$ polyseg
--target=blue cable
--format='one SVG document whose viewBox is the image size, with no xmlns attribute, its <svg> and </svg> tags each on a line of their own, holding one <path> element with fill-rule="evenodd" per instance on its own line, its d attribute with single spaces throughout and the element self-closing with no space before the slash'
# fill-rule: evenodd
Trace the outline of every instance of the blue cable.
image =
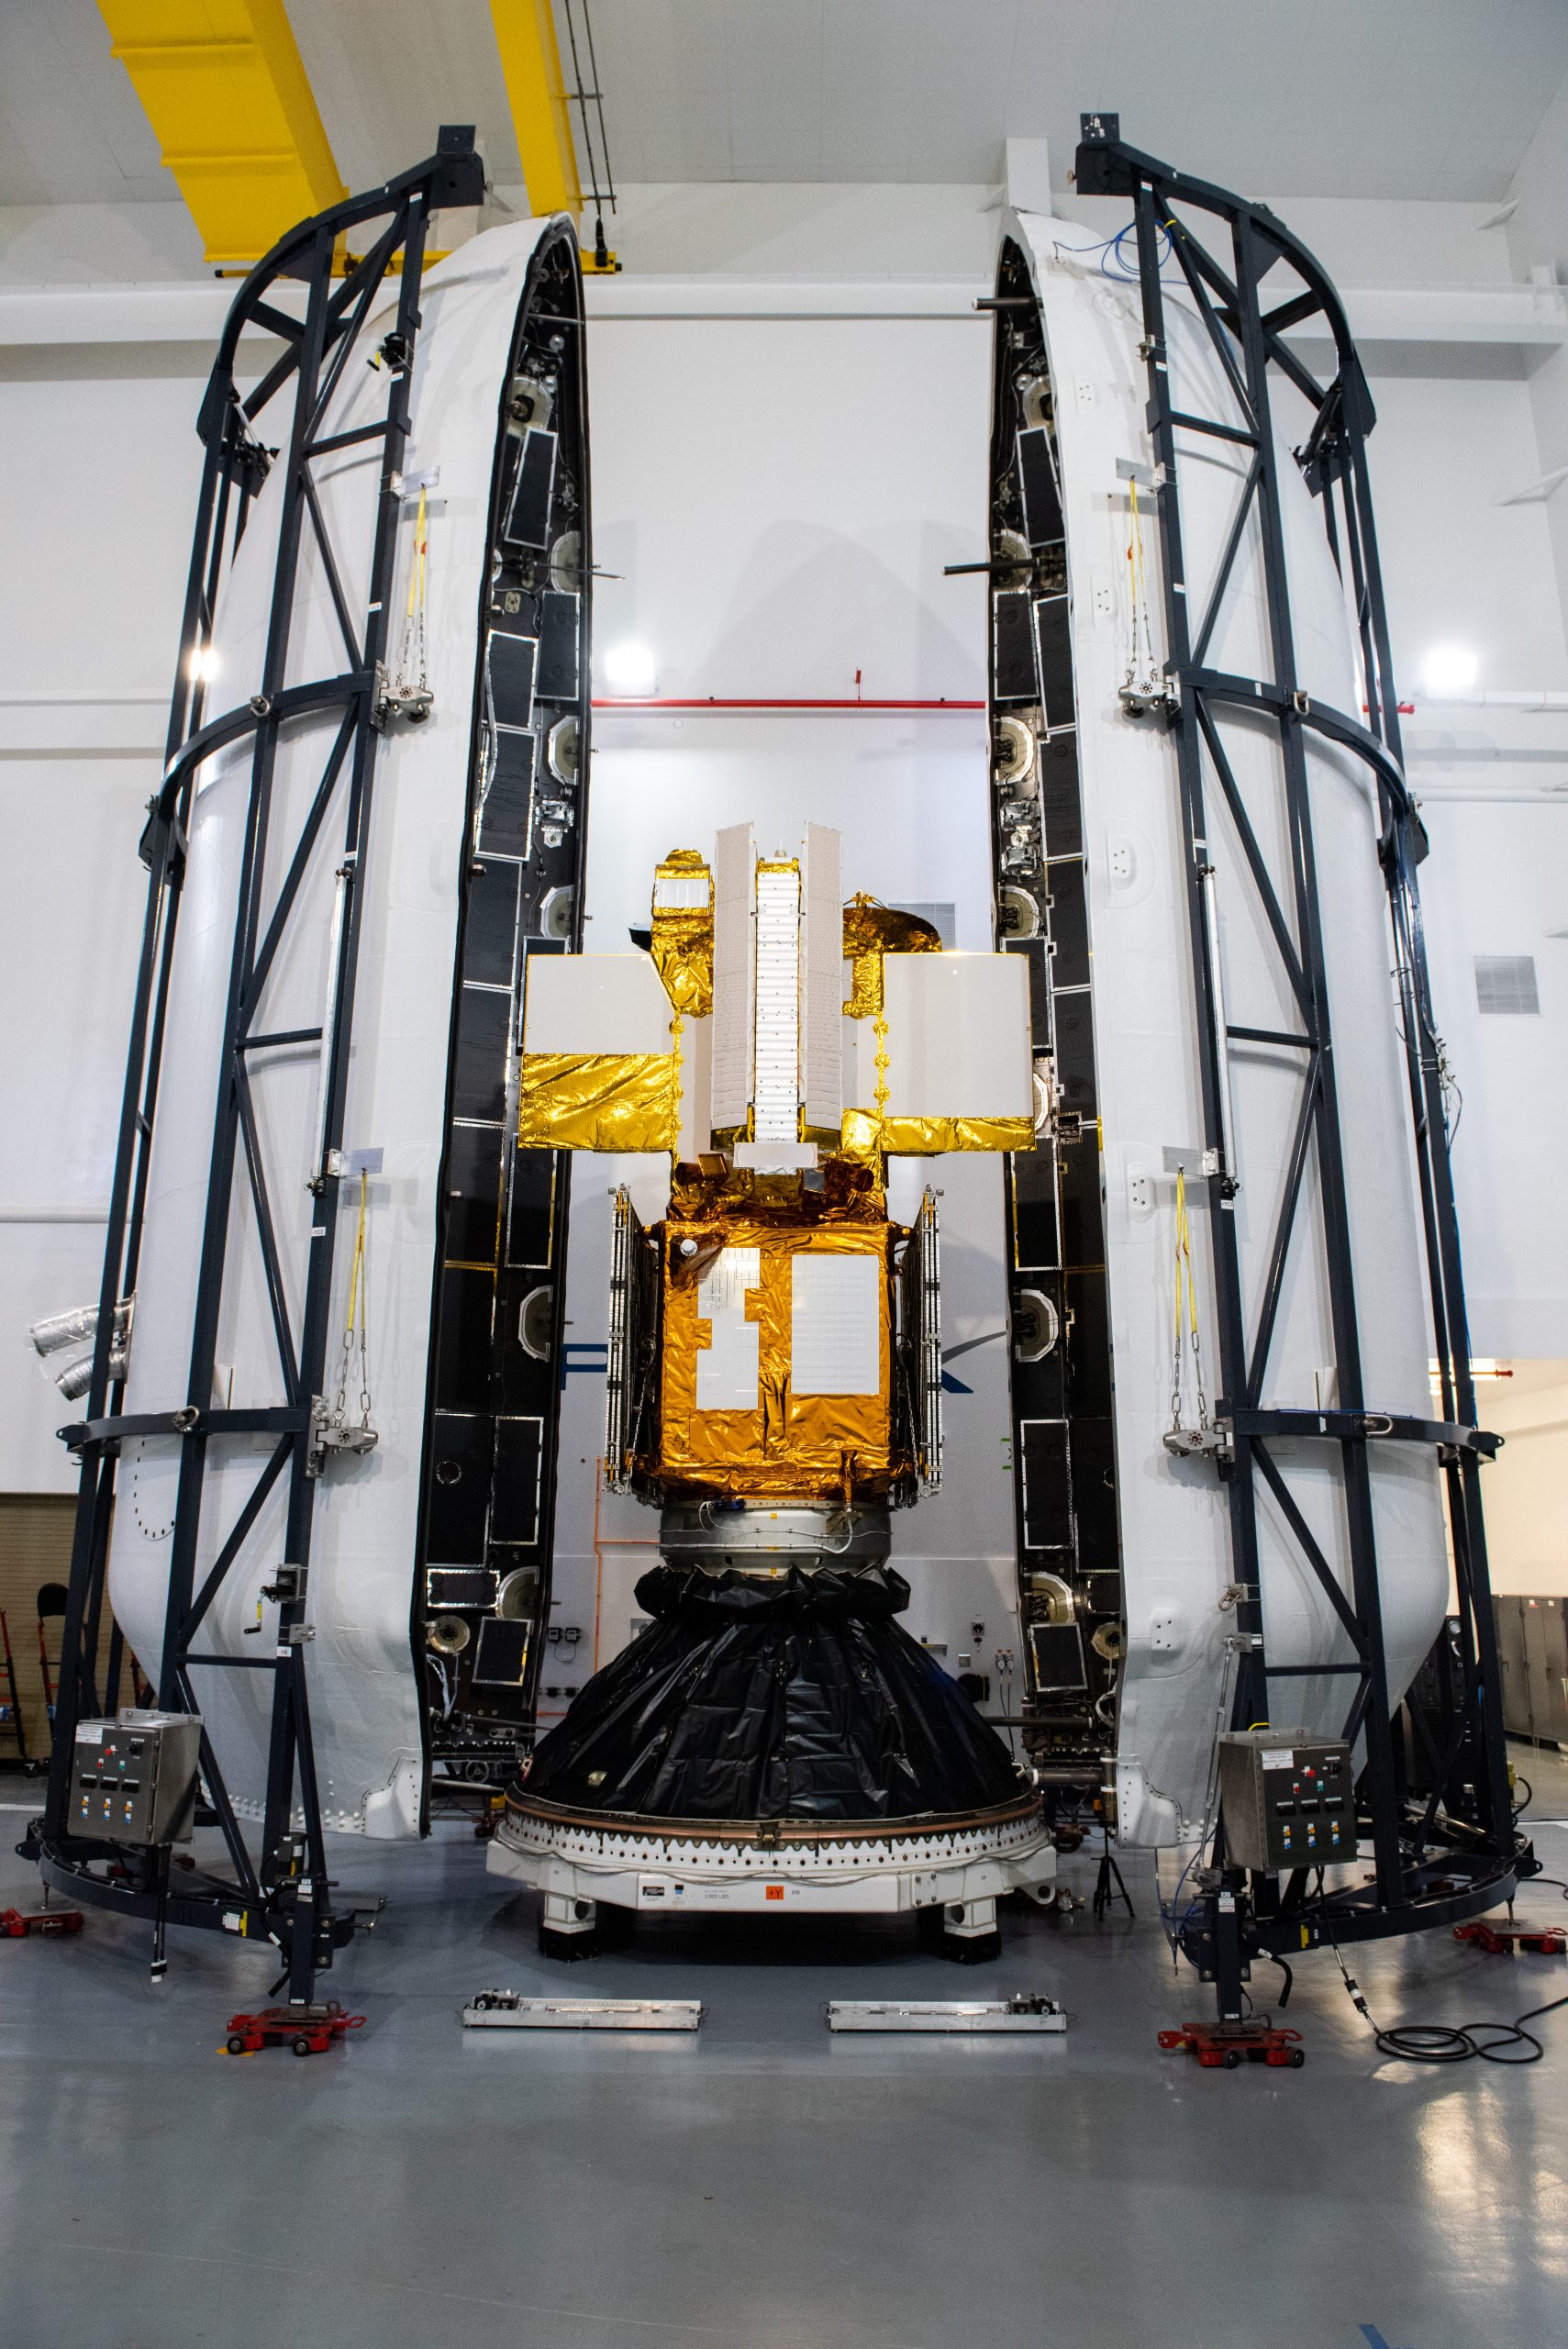
<svg viewBox="0 0 1568 2349">
<path fill-rule="evenodd" d="M 1125 240 L 1136 237 L 1137 222 L 1129 222 L 1111 237 L 1094 245 L 1062 248 L 1081 259 L 1097 253 L 1099 272 L 1115 283 L 1137 283 L 1140 273 L 1136 261 L 1129 262 L 1124 248 Z M 1173 258 L 1173 241 L 1170 229 L 1162 226 L 1158 232 L 1163 239 L 1163 248 L 1160 254 L 1159 268 L 1162 276 L 1167 262 Z M 1116 266 L 1106 265 L 1108 254 Z"/>
</svg>

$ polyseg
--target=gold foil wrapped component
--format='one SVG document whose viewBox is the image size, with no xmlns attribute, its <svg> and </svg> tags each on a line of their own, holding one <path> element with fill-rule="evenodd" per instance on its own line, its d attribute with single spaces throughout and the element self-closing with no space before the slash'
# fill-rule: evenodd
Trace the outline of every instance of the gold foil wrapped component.
<svg viewBox="0 0 1568 2349">
<path fill-rule="evenodd" d="M 879 1166 L 883 1152 L 882 1133 L 883 1120 L 873 1111 L 848 1108 L 842 1114 L 840 1146 L 845 1156 L 858 1163 Z"/>
<path fill-rule="evenodd" d="M 843 955 L 852 965 L 851 996 L 842 1008 L 846 1016 L 857 1019 L 878 1018 L 883 1010 L 882 957 L 889 952 L 908 953 L 941 951 L 941 940 L 934 928 L 920 918 L 883 905 L 862 892 L 849 901 L 843 911 Z"/>
<path fill-rule="evenodd" d="M 1032 1120 L 1028 1118 L 936 1118 L 895 1116 L 884 1119 L 882 1148 L 891 1154 L 934 1154 L 951 1152 L 1008 1152 L 1032 1151 L 1035 1138 Z"/>
<path fill-rule="evenodd" d="M 727 1184 L 676 1182 L 684 1196 L 662 1230 L 664 1264 L 658 1455 L 638 1464 L 665 1491 L 793 1500 L 883 1499 L 914 1476 L 914 1460 L 893 1442 L 894 1316 L 892 1277 L 895 1252 L 907 1234 L 884 1219 L 879 1187 L 855 1180 L 861 1170 L 840 1166 L 839 1197 L 800 1193 L 792 1203 L 765 1196 L 726 1199 Z M 795 1259 L 805 1253 L 872 1257 L 877 1264 L 878 1387 L 874 1393 L 795 1395 L 791 1377 Z M 726 1248 L 757 1250 L 757 1286 L 744 1292 L 744 1319 L 759 1325 L 757 1404 L 753 1409 L 697 1408 L 698 1362 L 712 1339 L 712 1322 L 699 1311 L 702 1276 Z M 683 1260 L 681 1246 L 690 1241 L 695 1252 Z"/>
<path fill-rule="evenodd" d="M 520 1060 L 518 1139 L 519 1147 L 625 1152 L 673 1152 L 678 1144 L 680 1091 L 678 1052 L 664 1054 L 524 1054 Z"/>
<path fill-rule="evenodd" d="M 879 1171 L 836 1157 L 826 1160 L 821 1169 L 821 1188 L 806 1191 L 798 1174 L 778 1180 L 745 1168 L 730 1167 L 716 1155 L 711 1165 L 680 1164 L 673 1170 L 667 1213 L 673 1224 L 718 1226 L 733 1215 L 744 1213 L 762 1225 L 817 1230 L 826 1225 L 848 1224 L 871 1230 L 887 1224 L 885 1196 Z"/>
<path fill-rule="evenodd" d="M 872 1111 L 850 1108 L 842 1116 L 841 1146 L 846 1155 L 865 1163 L 882 1155 L 921 1155 L 962 1152 L 1006 1152 L 1032 1151 L 1036 1139 L 1030 1119 L 991 1118 L 878 1117 Z"/>
<path fill-rule="evenodd" d="M 705 1018 L 713 1008 L 713 891 L 710 869 L 698 852 L 676 849 L 657 867 L 651 919 L 651 956 L 673 1008 L 686 1018 Z M 692 896 L 698 882 L 706 894 L 703 904 L 661 903 L 661 895 L 676 897 Z"/>
<path fill-rule="evenodd" d="M 892 1116 L 883 1119 L 882 1150 L 891 1154 L 932 1154 L 953 1152 L 1008 1152 L 1032 1151 L 1035 1141 L 1034 1126 L 1030 1118 L 937 1118 Z"/>
</svg>

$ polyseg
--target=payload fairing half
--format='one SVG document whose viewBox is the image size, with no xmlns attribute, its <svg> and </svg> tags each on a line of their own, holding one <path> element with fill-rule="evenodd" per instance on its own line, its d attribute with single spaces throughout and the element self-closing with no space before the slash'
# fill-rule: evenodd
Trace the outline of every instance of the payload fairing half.
<svg viewBox="0 0 1568 2349">
<path fill-rule="evenodd" d="M 339 707 L 306 707 L 281 729 L 261 791 L 252 740 L 220 747 L 196 771 L 147 1190 L 127 1408 L 142 1425 L 181 1410 L 261 1411 L 306 1401 L 312 1413 L 307 1620 L 316 1771 L 326 1825 L 386 1838 L 421 1832 L 430 1768 L 504 1779 L 528 1722 L 549 1558 L 565 1193 L 560 1159 L 514 1147 L 517 1016 L 528 957 L 560 953 L 577 934 L 588 735 L 589 483 L 578 251 L 568 222 L 491 229 L 428 273 L 418 294 L 423 324 L 402 395 L 412 428 L 395 497 L 395 611 L 378 694 L 372 805 L 348 797 Z M 268 699 L 350 659 L 386 484 L 374 419 L 387 397 L 389 306 L 354 315 L 318 406 L 295 608 L 277 685 L 274 575 L 291 468 L 275 463 L 260 486 L 213 615 L 203 670 L 226 704 Z M 259 1661 L 277 1651 L 297 1539 L 290 1473 L 265 1477 L 284 1441 L 274 1427 L 218 1424 L 206 1452 L 198 1513 L 181 1502 L 190 1452 L 174 1428 L 128 1443 L 108 1576 L 114 1611 L 148 1671 L 166 1677 L 190 1598 L 225 1558 L 198 1644 L 206 1653 Z M 262 1674 L 206 1667 L 198 1699 L 239 1814 L 267 1809 L 273 1702 Z M 315 1398 L 298 1394 L 313 1251 L 329 1227 L 336 1243 L 328 1368 Z M 340 947 L 351 919 L 356 963 L 337 1152 L 323 1150 L 330 1088 L 321 1044 L 341 1005 Z M 237 1100 L 239 1134 L 228 1169 L 213 1159 L 213 1129 Z"/>
</svg>

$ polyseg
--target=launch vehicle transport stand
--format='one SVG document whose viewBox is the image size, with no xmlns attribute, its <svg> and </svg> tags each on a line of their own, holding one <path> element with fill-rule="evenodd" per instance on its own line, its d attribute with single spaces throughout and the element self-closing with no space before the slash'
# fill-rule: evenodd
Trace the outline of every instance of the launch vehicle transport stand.
<svg viewBox="0 0 1568 2349">
<path fill-rule="evenodd" d="M 308 1582 L 314 1496 L 322 1464 L 316 1405 L 323 1394 L 361 913 L 354 882 L 369 836 L 378 734 L 393 716 L 384 670 L 423 262 L 431 211 L 481 204 L 484 179 L 470 128 L 447 128 L 433 156 L 370 195 L 349 199 L 289 231 L 243 283 L 227 323 L 199 420 L 206 454 L 162 779 L 140 842 L 150 876 L 86 1419 L 61 1431 L 82 1466 L 46 1809 L 20 1848 L 52 1884 L 84 1903 L 273 1942 L 283 1952 L 291 2008 L 311 2005 L 317 1974 L 354 1934 L 356 1912 L 332 1900 L 307 1699 Z M 95 1674 L 118 1457 L 128 1439 L 174 1433 L 182 1442 L 158 1706 L 165 1712 L 198 1714 L 197 1674 L 245 1670 L 272 1674 L 267 1796 L 258 1859 L 247 1849 L 209 1737 L 201 1733 L 201 1780 L 226 1843 L 233 1877 L 185 1872 L 169 1892 L 155 1852 L 72 1832 L 68 1803 L 76 1727 L 102 1711 Z M 228 998 L 225 1067 L 211 1145 L 186 1405 L 171 1415 L 124 1415 L 124 1365 L 110 1367 L 117 1306 L 135 1293 L 189 818 L 198 769 L 217 750 L 250 744 L 249 825 Z M 247 1053 L 290 1041 L 319 1044 L 323 1110 L 317 1218 L 297 1331 L 293 1330 L 250 1101 Z M 328 1015 L 308 1039 L 252 1033 L 251 1011 L 295 906 L 297 883 L 340 782 L 343 854 Z M 220 587 L 256 495 L 274 465 L 284 471 L 261 689 L 244 707 L 206 716 L 202 670 Z M 216 1344 L 231 1254 L 230 1213 L 242 1161 L 266 1293 L 272 1297 L 285 1402 L 254 1408 L 214 1408 Z M 279 1608 L 274 1653 L 211 1653 L 200 1644 L 204 1620 L 275 1483 L 287 1478 L 286 1560 L 268 1595 Z M 375 446 L 381 483 L 363 609 L 350 612 L 328 542 L 311 464 L 350 439 Z M 315 799 L 291 860 L 275 906 L 262 900 L 262 866 L 280 729 L 305 713 L 341 712 Z M 198 1589 L 195 1575 L 205 1472 L 211 1445 L 260 1434 L 273 1440 L 260 1474 Z M 318 544 L 345 642 L 339 673 L 286 684 L 305 547 Z M 349 436 L 322 435 L 323 420 L 368 316 L 391 281 L 396 321 L 378 348 L 384 411 Z M 251 392 L 240 392 L 239 340 L 248 327 L 279 338 L 284 350 Z M 365 252 L 335 277 L 338 252 L 369 236 Z"/>
<path fill-rule="evenodd" d="M 1240 1652 L 1231 1728 L 1288 1718 L 1289 1672 L 1336 1670 L 1346 1683 L 1342 1742 L 1364 1755 L 1354 1794 L 1358 1831 L 1374 1864 L 1367 1880 L 1326 1890 L 1321 1867 L 1239 1865 L 1221 1804 L 1213 1858 L 1178 1935 L 1229 2023 L 1240 2021 L 1251 1958 L 1459 1922 L 1505 1900 L 1540 1865 L 1512 1821 L 1479 1476 L 1497 1441 L 1478 1430 L 1444 1107 L 1440 1042 L 1434 1024 L 1416 872 L 1428 844 L 1406 780 L 1366 455 L 1375 411 L 1338 295 L 1314 259 L 1268 209 L 1180 173 L 1122 142 L 1116 115 L 1084 116 L 1075 173 L 1078 195 L 1122 197 L 1133 206 L 1167 651 L 1159 714 L 1174 739 L 1184 831 L 1191 845 L 1186 893 L 1200 1045 L 1205 1152 L 1219 1344 L 1214 1464 L 1228 1497 Z M 1358 1325 L 1375 1307 L 1355 1284 L 1305 747 L 1310 733 L 1361 759 L 1374 778 L 1405 1054 L 1441 1415 L 1432 1420 L 1383 1413 L 1362 1390 Z M 1267 1040 L 1303 1055 L 1301 1110 L 1265 1283 L 1249 1328 L 1231 1200 L 1228 1048 L 1252 1032 L 1228 1026 L 1218 988 L 1211 896 L 1206 891 L 1206 796 L 1216 788 L 1240 842 L 1297 1016 L 1296 1031 Z M 1388 1705 L 1368 1456 L 1374 1442 L 1431 1449 L 1443 1473 L 1458 1609 L 1396 1713 Z M 1297 455 L 1357 619 L 1367 719 L 1316 703 L 1298 686 L 1271 389 L 1282 377 L 1307 401 L 1313 420 Z M 1340 1377 L 1335 1408 L 1263 1407 L 1286 1252 L 1311 1218 L 1325 1270 Z M 1264 1486 L 1340 1620 L 1354 1660 L 1328 1667 L 1270 1664 L 1261 1603 L 1257 1511 Z M 1183 474 L 1214 439 L 1249 451 L 1245 490 L 1207 609 L 1186 612 Z M 1257 512 L 1271 674 L 1241 676 L 1209 670 L 1204 661 L 1248 518 Z M 1290 825 L 1288 891 L 1276 895 L 1226 741 L 1240 712 L 1275 739 Z M 1167 289 L 1179 275 L 1229 385 L 1225 416 L 1189 415 L 1173 406 L 1167 355 Z M 1338 1454 L 1353 1587 L 1342 1592 L 1290 1486 L 1289 1459 L 1319 1445 Z M 1284 336 L 1307 322 L 1333 344 L 1337 372 L 1321 384 Z M 1194 215 L 1226 233 L 1217 251 L 1190 225 Z"/>
</svg>

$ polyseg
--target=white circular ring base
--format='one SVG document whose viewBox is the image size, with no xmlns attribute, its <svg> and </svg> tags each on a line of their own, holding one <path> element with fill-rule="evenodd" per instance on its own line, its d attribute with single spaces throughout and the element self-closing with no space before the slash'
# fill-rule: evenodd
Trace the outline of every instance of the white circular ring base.
<svg viewBox="0 0 1568 2349">
<path fill-rule="evenodd" d="M 966 1908 L 1016 1890 L 1047 1898 L 1056 1874 L 1056 1851 L 1040 1812 L 1010 1820 L 886 1833 L 769 1842 L 754 1831 L 739 1838 L 638 1825 L 593 1825 L 509 1808 L 488 1849 L 488 1870 L 528 1885 L 545 1894 L 552 1923 L 571 1902 L 601 1903 L 636 1910 L 691 1910 L 773 1913 L 888 1914 L 941 1906 Z"/>
</svg>

